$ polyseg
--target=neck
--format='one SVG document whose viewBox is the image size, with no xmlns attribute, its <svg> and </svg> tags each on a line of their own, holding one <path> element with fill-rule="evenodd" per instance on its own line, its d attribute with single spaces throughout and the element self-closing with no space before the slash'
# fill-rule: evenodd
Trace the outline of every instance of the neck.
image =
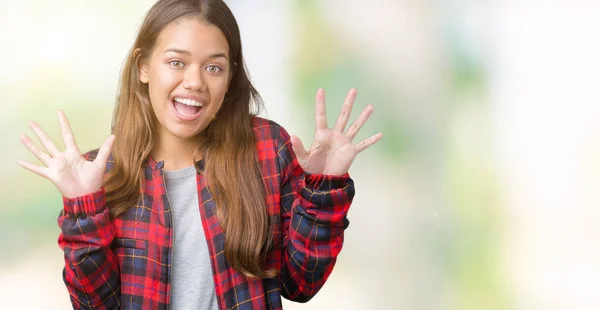
<svg viewBox="0 0 600 310">
<path fill-rule="evenodd" d="M 199 147 L 199 142 L 195 139 L 182 139 L 172 136 L 166 137 L 163 135 L 157 139 L 155 146 L 152 151 L 152 156 L 157 162 L 164 161 L 164 170 L 177 170 L 192 166 L 194 163 L 193 153 Z"/>
</svg>

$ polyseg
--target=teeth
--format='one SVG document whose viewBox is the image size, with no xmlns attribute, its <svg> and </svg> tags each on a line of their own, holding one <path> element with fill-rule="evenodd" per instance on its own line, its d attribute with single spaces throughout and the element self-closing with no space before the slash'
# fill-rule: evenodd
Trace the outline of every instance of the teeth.
<svg viewBox="0 0 600 310">
<path fill-rule="evenodd" d="M 203 104 L 199 102 L 192 99 L 187 99 L 175 98 L 174 101 L 187 105 L 192 106 L 197 106 L 202 107 L 203 105 Z"/>
</svg>

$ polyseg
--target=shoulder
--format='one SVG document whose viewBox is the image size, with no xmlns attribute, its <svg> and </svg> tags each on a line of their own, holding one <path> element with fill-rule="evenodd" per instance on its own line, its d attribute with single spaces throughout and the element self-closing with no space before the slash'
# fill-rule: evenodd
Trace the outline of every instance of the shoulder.
<svg viewBox="0 0 600 310">
<path fill-rule="evenodd" d="M 83 155 L 83 156 L 86 160 L 91 161 L 95 160 L 98 154 L 99 150 L 100 149 L 95 149 L 90 151 L 89 151 L 84 154 Z"/>
<path fill-rule="evenodd" d="M 283 127 L 274 121 L 258 117 L 253 117 L 253 126 L 256 136 L 256 144 L 259 161 L 266 161 L 275 159 L 282 177 L 286 174 L 292 173 L 289 170 L 294 168 L 294 165 L 289 165 L 295 161 L 295 155 L 293 151 L 289 134 Z"/>
<path fill-rule="evenodd" d="M 274 121 L 260 117 L 254 116 L 252 120 L 253 126 L 254 131 L 257 137 L 257 141 L 261 142 L 270 140 L 275 142 L 278 144 L 285 143 L 290 140 L 288 132 L 279 124 Z"/>
<path fill-rule="evenodd" d="M 99 149 L 95 149 L 90 151 L 89 151 L 84 154 L 83 155 L 84 158 L 89 161 L 94 161 L 98 155 Z M 114 159 L 112 154 L 110 154 L 107 163 L 105 173 L 107 173 L 111 170 L 114 165 Z"/>
</svg>

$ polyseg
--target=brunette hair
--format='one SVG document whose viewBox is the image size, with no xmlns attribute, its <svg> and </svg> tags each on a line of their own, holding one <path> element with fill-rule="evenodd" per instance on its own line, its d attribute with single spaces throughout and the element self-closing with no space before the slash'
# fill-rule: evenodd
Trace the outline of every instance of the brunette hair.
<svg viewBox="0 0 600 310">
<path fill-rule="evenodd" d="M 249 79 L 244 63 L 239 29 L 233 14 L 222 0 L 160 0 L 154 4 L 145 17 L 133 46 L 128 55 L 122 71 L 119 90 L 113 117 L 112 130 L 116 137 L 112 152 L 114 164 L 105 182 L 107 201 L 112 218 L 116 218 L 138 203 L 144 179 L 144 165 L 154 146 L 157 122 L 150 102 L 147 84 L 140 82 L 139 65 L 149 59 L 160 33 L 167 25 L 180 18 L 197 18 L 220 29 L 228 42 L 230 59 L 230 84 L 222 105 L 216 116 L 198 137 L 201 147 L 194 152 L 195 161 L 201 158 L 205 160 L 205 176 L 210 190 L 217 204 L 217 216 L 225 234 L 225 254 L 227 260 L 233 268 L 251 277 L 269 278 L 276 275 L 276 270 L 265 270 L 266 257 L 272 245 L 272 238 L 269 218 L 267 213 L 265 188 L 256 153 L 256 140 L 251 120 L 262 107 L 261 98 Z"/>
</svg>

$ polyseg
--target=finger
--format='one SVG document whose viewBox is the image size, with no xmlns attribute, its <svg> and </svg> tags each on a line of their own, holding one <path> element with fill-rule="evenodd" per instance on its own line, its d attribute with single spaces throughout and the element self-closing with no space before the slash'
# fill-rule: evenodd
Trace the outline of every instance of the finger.
<svg viewBox="0 0 600 310">
<path fill-rule="evenodd" d="M 296 136 L 291 136 L 291 138 L 292 148 L 301 166 L 302 165 L 306 162 L 306 161 L 308 157 L 308 153 L 305 148 L 301 140 Z"/>
<path fill-rule="evenodd" d="M 115 137 L 115 136 L 111 134 L 105 139 L 100 148 L 98 154 L 96 158 L 93 162 L 95 163 L 97 167 L 104 170 L 106 166 L 112 147 Z"/>
<path fill-rule="evenodd" d="M 56 146 L 49 137 L 46 133 L 38 124 L 34 122 L 29 122 L 29 126 L 34 132 L 37 136 L 44 147 L 52 156 L 56 156 L 60 152 Z"/>
<path fill-rule="evenodd" d="M 325 104 L 325 93 L 323 89 L 319 88 L 317 92 L 316 99 L 316 126 L 317 130 L 323 130 L 328 128 L 327 124 L 327 120 Z"/>
<path fill-rule="evenodd" d="M 334 129 L 340 132 L 344 131 L 350 116 L 355 99 L 357 94 L 357 90 L 353 88 L 348 93 L 345 100 L 340 113 L 336 122 Z"/>
<path fill-rule="evenodd" d="M 383 135 L 382 133 L 378 133 L 378 134 L 372 136 L 364 140 L 357 144 L 356 145 L 357 149 L 359 153 L 371 146 L 382 139 Z"/>
<path fill-rule="evenodd" d="M 361 113 L 357 119 L 355 121 L 348 129 L 345 135 L 351 139 L 351 140 L 355 138 L 356 135 L 361 128 L 366 122 L 374 110 L 374 109 L 373 105 L 369 104 Z"/>
<path fill-rule="evenodd" d="M 61 129 L 63 138 L 65 145 L 66 148 L 70 150 L 75 150 L 79 152 L 74 136 L 71 129 L 70 125 L 66 116 L 62 110 L 60 110 L 57 112 Z"/>
<path fill-rule="evenodd" d="M 28 136 L 23 134 L 20 138 L 21 141 L 25 146 L 35 157 L 43 163 L 47 165 L 48 165 L 50 158 L 51 160 L 50 156 L 40 150 L 32 141 Z"/>
<path fill-rule="evenodd" d="M 37 165 L 32 164 L 28 162 L 22 160 L 18 160 L 18 162 L 17 163 L 22 167 L 39 175 L 45 178 L 48 178 L 46 172 L 45 168 Z"/>
</svg>

